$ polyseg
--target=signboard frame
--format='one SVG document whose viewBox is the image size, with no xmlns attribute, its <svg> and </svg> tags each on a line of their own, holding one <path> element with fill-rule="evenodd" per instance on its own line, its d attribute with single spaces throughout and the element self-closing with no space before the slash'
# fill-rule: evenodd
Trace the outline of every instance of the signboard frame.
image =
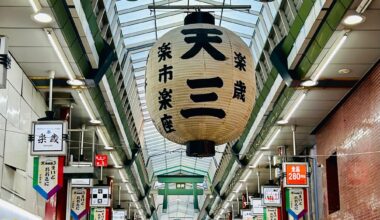
<svg viewBox="0 0 380 220">
<path fill-rule="evenodd" d="M 266 186 L 262 186 L 261 188 L 262 196 L 262 202 L 263 206 L 277 207 L 281 207 L 282 203 L 281 191 L 281 187 L 280 186 L 270 185 Z M 278 189 L 278 192 L 279 196 L 277 202 L 273 203 L 267 202 L 265 202 L 266 195 L 266 191 L 269 189 Z"/>
<path fill-rule="evenodd" d="M 107 167 L 108 165 L 108 158 L 107 154 L 96 154 L 95 157 L 95 167 Z M 98 165 L 98 156 L 103 157 L 106 159 L 101 161 L 103 161 L 104 162 L 105 160 L 105 163 L 101 165 Z"/>
<path fill-rule="evenodd" d="M 286 162 L 284 163 L 283 164 L 283 173 L 285 174 L 283 178 L 283 186 L 287 188 L 293 187 L 296 188 L 305 188 L 309 187 L 309 176 L 308 176 L 310 171 L 309 170 L 309 166 L 307 162 Z M 287 174 L 288 176 L 287 170 L 287 166 L 301 166 L 299 165 L 306 166 L 306 184 L 289 184 L 287 181 Z"/>
<path fill-rule="evenodd" d="M 253 216 L 258 216 L 258 215 L 262 216 L 264 213 L 264 206 L 262 206 L 262 198 L 257 198 L 249 197 L 251 206 L 252 208 L 251 207 L 252 213 L 255 215 Z M 260 202 L 260 207 L 256 207 L 255 205 L 258 205 Z M 259 210 L 261 211 L 258 211 Z"/>
<path fill-rule="evenodd" d="M 111 187 L 109 186 L 95 186 L 91 188 L 90 189 L 90 207 L 101 207 L 99 208 L 106 207 L 110 207 L 112 203 L 111 191 Z M 108 191 L 108 203 L 103 205 L 95 204 L 93 202 L 93 190 L 95 189 L 104 189 L 102 190 L 107 189 Z"/>
<path fill-rule="evenodd" d="M 72 178 L 71 181 L 71 185 L 72 187 L 85 188 L 93 187 L 93 179 L 85 178 Z"/>
<path fill-rule="evenodd" d="M 32 124 L 32 134 L 34 138 L 31 142 L 31 150 L 30 154 L 33 156 L 65 156 L 67 153 L 67 144 L 65 136 L 68 132 L 68 126 L 66 121 L 54 120 L 52 121 L 33 121 Z M 60 149 L 38 149 L 38 144 L 40 143 L 35 143 L 38 141 L 38 137 L 36 137 L 36 129 L 40 126 L 48 126 L 46 125 L 56 126 L 58 127 L 54 129 L 61 129 L 62 133 L 58 138 L 61 138 L 61 144 L 59 148 Z"/>
</svg>

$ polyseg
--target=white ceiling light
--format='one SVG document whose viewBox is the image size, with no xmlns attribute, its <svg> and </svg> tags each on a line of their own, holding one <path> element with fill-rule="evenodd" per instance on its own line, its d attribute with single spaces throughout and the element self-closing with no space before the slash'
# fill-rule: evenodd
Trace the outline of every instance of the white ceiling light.
<svg viewBox="0 0 380 220">
<path fill-rule="evenodd" d="M 364 22 L 365 18 L 363 15 L 359 14 L 351 14 L 353 15 L 349 15 L 345 18 L 344 18 L 343 22 L 346 26 L 347 25 L 351 26 L 359 24 L 363 22 Z"/>
<path fill-rule="evenodd" d="M 245 178 L 240 181 L 246 182 L 249 177 L 252 173 L 252 170 L 249 170 L 249 171 L 245 177 L 243 177 Z"/>
<path fill-rule="evenodd" d="M 343 74 L 341 75 L 346 74 L 347 74 L 351 73 L 351 69 L 347 68 L 343 68 L 343 69 L 338 70 L 338 74 Z"/>
<path fill-rule="evenodd" d="M 110 152 L 110 156 L 115 168 L 121 168 L 124 166 L 119 165 L 115 157 L 112 152 Z"/>
<path fill-rule="evenodd" d="M 90 122 L 92 124 L 101 124 L 101 121 L 96 119 L 91 119 Z"/>
<path fill-rule="evenodd" d="M 29 0 L 29 4 L 30 3 L 32 7 L 34 12 L 36 13 L 41 9 L 41 5 L 39 4 L 38 0 Z"/>
<path fill-rule="evenodd" d="M 274 141 L 276 139 L 279 134 L 281 130 L 280 128 L 277 128 L 273 135 L 266 145 L 264 145 L 266 146 L 261 148 L 263 149 L 269 149 Z"/>
<path fill-rule="evenodd" d="M 277 123 L 280 124 L 286 124 L 290 121 L 289 120 L 293 114 L 299 106 L 306 96 L 306 92 L 304 92 L 296 101 L 292 108 L 288 113 L 283 119 L 278 121 Z"/>
<path fill-rule="evenodd" d="M 43 12 L 39 12 L 35 14 L 34 13 L 33 18 L 34 20 L 41 23 L 48 23 L 52 22 L 53 19 L 52 19 L 51 15 Z"/>
<path fill-rule="evenodd" d="M 70 80 L 74 80 L 75 79 L 75 75 L 69 63 L 67 58 L 64 53 L 62 47 L 61 47 L 57 38 L 54 32 L 51 28 L 46 28 L 44 29 L 53 48 L 61 63 L 64 68 L 65 72 Z"/>
<path fill-rule="evenodd" d="M 232 202 L 235 197 L 235 194 L 232 194 L 232 195 L 229 201 L 231 202 L 231 200 Z"/>
<path fill-rule="evenodd" d="M 314 81 L 318 81 L 319 78 L 339 50 L 347 39 L 348 37 L 347 33 L 344 33 L 341 37 L 336 40 L 326 56 L 322 61 L 318 67 L 316 72 L 311 76 L 311 80 Z"/>
<path fill-rule="evenodd" d="M 120 176 L 123 183 L 128 182 L 126 178 L 124 177 L 123 170 L 121 169 L 119 170 L 118 171 Z"/>
<path fill-rule="evenodd" d="M 318 83 L 318 82 L 311 80 L 305 80 L 307 81 L 303 81 L 301 84 L 301 86 L 308 87 L 312 87 L 317 85 Z"/>
<path fill-rule="evenodd" d="M 98 126 L 96 129 L 99 136 L 102 142 L 105 147 L 104 149 L 107 150 L 111 150 L 114 148 L 110 146 L 104 135 L 102 131 Z"/>
<path fill-rule="evenodd" d="M 261 153 L 260 154 L 253 165 L 253 168 L 257 168 L 258 165 L 260 161 L 264 155 L 265 154 Z"/>
<path fill-rule="evenodd" d="M 86 83 L 82 80 L 77 79 L 73 79 L 71 80 L 67 80 L 67 84 L 68 84 L 72 86 L 84 86 L 85 84 Z"/>
<path fill-rule="evenodd" d="M 235 191 L 235 192 L 239 192 L 242 187 L 242 183 L 240 183 L 240 184 L 236 190 Z"/>
</svg>

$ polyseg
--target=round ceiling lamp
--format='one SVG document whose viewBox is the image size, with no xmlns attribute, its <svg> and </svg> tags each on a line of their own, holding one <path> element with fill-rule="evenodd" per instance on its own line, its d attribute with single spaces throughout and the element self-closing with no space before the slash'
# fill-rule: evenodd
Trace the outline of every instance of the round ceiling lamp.
<svg viewBox="0 0 380 220">
<path fill-rule="evenodd" d="M 43 12 L 38 12 L 34 14 L 33 17 L 34 20 L 41 23 L 48 23 L 52 22 L 53 19 L 52 19 L 51 15 L 48 14 Z"/>
<path fill-rule="evenodd" d="M 344 18 L 343 22 L 346 26 L 347 25 L 351 26 L 359 24 L 363 22 L 364 22 L 365 18 L 363 15 L 359 14 L 354 14 L 350 15 L 345 18 Z"/>
<path fill-rule="evenodd" d="M 169 31 L 154 44 L 149 54 L 146 75 L 146 95 L 147 107 L 153 122 L 159 132 L 169 140 L 179 144 L 187 145 L 186 152 L 188 156 L 201 157 L 213 156 L 215 152 L 215 145 L 223 144 L 236 139 L 241 135 L 249 119 L 255 100 L 256 87 L 253 58 L 250 50 L 240 37 L 231 31 L 219 26 L 214 26 L 215 18 L 207 12 L 195 12 L 186 16 L 185 25 Z"/>
</svg>

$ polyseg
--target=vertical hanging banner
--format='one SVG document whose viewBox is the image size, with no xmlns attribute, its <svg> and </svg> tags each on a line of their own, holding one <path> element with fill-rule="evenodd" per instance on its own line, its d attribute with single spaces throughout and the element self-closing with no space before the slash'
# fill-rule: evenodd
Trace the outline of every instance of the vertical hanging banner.
<svg viewBox="0 0 380 220">
<path fill-rule="evenodd" d="M 88 189 L 84 188 L 72 188 L 71 195 L 71 208 L 70 215 L 76 220 L 78 220 L 85 216 L 88 213 L 89 209 L 89 193 Z"/>
<path fill-rule="evenodd" d="M 35 157 L 34 160 L 33 183 L 33 187 L 41 196 L 47 200 L 59 190 L 63 187 L 63 175 L 64 157 L 46 157 L 40 156 L 42 157 Z"/>
<path fill-rule="evenodd" d="M 107 208 L 92 208 L 91 211 L 90 220 L 109 220 L 109 209 Z"/>
<path fill-rule="evenodd" d="M 290 188 L 286 189 L 286 209 L 288 213 L 290 218 L 288 219 L 293 219 L 297 220 L 301 218 L 306 214 L 308 210 L 307 197 L 307 192 L 306 188 Z"/>
<path fill-rule="evenodd" d="M 35 137 L 32 140 L 31 155 L 39 156 L 41 155 L 58 156 L 62 156 L 66 155 L 67 146 L 66 141 L 65 135 L 67 134 L 67 121 L 37 121 L 33 123 L 32 135 Z"/>
<path fill-rule="evenodd" d="M 264 220 L 281 220 L 281 209 L 277 207 L 268 207 L 264 208 Z"/>
</svg>

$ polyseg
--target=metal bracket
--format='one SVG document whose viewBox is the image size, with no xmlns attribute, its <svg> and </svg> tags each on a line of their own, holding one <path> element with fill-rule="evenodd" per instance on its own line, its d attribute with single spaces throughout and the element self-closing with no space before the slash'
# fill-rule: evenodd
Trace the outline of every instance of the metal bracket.
<svg viewBox="0 0 380 220">
<path fill-rule="evenodd" d="M 10 69 L 11 65 L 11 61 L 10 57 L 6 54 L 0 54 L 0 64 L 4 66 L 6 69 Z"/>
</svg>

